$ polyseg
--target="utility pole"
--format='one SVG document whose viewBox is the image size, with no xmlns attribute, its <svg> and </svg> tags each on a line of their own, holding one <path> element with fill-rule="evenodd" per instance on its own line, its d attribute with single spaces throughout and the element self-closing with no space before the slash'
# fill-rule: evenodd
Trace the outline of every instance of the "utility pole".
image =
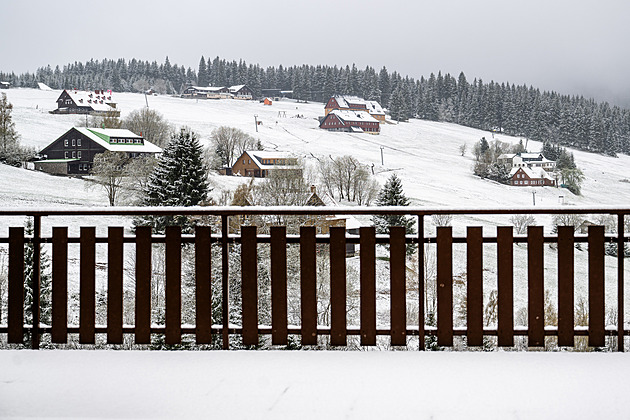
<svg viewBox="0 0 630 420">
<path fill-rule="evenodd" d="M 256 114 L 254 115 L 255 119 L 255 124 L 256 132 L 258 132 L 258 127 L 257 116 Z"/>
<path fill-rule="evenodd" d="M 381 164 L 384 165 L 383 151 L 384 147 L 382 146 L 380 146 L 381 156 Z"/>
<path fill-rule="evenodd" d="M 536 191 L 532 191 L 533 203 L 534 207 L 536 204 L 536 199 L 535 201 Z"/>
</svg>

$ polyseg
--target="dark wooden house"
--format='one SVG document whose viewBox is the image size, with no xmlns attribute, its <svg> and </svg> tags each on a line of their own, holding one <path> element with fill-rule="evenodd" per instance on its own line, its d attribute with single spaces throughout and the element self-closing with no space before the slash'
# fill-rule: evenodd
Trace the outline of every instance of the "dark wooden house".
<svg viewBox="0 0 630 420">
<path fill-rule="evenodd" d="M 363 111 L 333 110 L 324 117 L 321 121 L 319 127 L 331 131 L 338 131 L 362 133 L 379 134 L 380 132 L 380 123 L 367 112 Z"/>
<path fill-rule="evenodd" d="M 253 90 L 246 85 L 236 85 L 230 87 L 229 90 L 232 95 L 234 99 L 250 100 L 254 98 L 254 94 Z"/>
<path fill-rule="evenodd" d="M 35 169 L 53 174 L 66 175 L 87 175 L 91 169 L 95 155 L 107 151 L 117 151 L 126 153 L 130 157 L 138 157 L 152 154 L 161 153 L 162 149 L 130 131 L 125 129 L 102 129 L 78 127 L 73 127 L 42 150 L 39 155 L 44 158 L 34 162 Z"/>
<path fill-rule="evenodd" d="M 88 92 L 73 90 L 64 90 L 57 100 L 57 109 L 49 112 L 53 114 L 79 114 L 102 115 L 120 116 L 120 111 L 116 109 L 117 104 L 112 99 L 112 91 L 97 90 Z"/>
</svg>

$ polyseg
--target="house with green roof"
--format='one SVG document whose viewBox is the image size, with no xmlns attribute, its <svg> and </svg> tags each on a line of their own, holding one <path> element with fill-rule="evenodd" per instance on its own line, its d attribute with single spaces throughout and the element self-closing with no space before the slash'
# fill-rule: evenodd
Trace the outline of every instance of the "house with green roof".
<svg viewBox="0 0 630 420">
<path fill-rule="evenodd" d="M 114 151 L 123 152 L 132 158 L 162 153 L 162 149 L 129 130 L 123 129 L 103 129 L 79 127 L 73 127 L 44 148 L 40 153 L 42 159 L 34 162 L 35 169 L 53 174 L 64 175 L 88 175 L 91 169 L 95 155 L 107 151 Z"/>
</svg>

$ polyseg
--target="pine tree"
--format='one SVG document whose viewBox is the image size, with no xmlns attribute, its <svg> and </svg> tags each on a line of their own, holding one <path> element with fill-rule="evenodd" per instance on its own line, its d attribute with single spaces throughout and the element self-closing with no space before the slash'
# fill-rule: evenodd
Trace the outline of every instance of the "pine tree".
<svg viewBox="0 0 630 420">
<path fill-rule="evenodd" d="M 202 56 L 199 63 L 197 76 L 198 82 L 197 80 L 197 85 L 203 87 L 208 86 L 207 68 L 205 60 L 203 56 Z"/>
<path fill-rule="evenodd" d="M 395 173 L 388 180 L 379 193 L 376 202 L 376 206 L 409 206 L 410 202 L 403 192 L 402 183 Z M 384 234 L 389 233 L 389 226 L 400 226 L 404 227 L 407 235 L 415 233 L 414 221 L 410 216 L 400 215 L 374 215 L 373 220 L 377 233 Z M 407 245 L 407 253 L 411 254 L 415 248 L 412 245 Z"/>
<path fill-rule="evenodd" d="M 209 189 L 207 177 L 207 170 L 202 158 L 202 148 L 198 141 L 195 133 L 183 128 L 180 133 L 173 136 L 170 142 L 164 150 L 149 178 L 142 203 L 147 206 L 194 206 L 206 202 Z M 166 225 L 181 225 L 185 233 L 191 231 L 194 224 L 184 216 L 167 217 L 154 217 L 142 220 L 153 226 L 156 232 L 164 232 Z"/>
</svg>

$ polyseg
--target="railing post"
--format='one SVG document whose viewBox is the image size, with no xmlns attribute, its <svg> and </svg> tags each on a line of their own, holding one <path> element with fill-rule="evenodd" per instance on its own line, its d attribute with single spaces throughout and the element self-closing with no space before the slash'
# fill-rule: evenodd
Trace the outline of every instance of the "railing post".
<svg viewBox="0 0 630 420">
<path fill-rule="evenodd" d="M 625 333 L 624 299 L 624 259 L 625 255 L 624 218 L 624 213 L 618 213 L 618 230 L 617 228 L 618 236 L 617 240 L 618 274 L 618 329 L 617 333 L 618 337 L 618 352 L 624 352 L 625 343 L 624 342 Z"/>
<path fill-rule="evenodd" d="M 425 350 L 425 308 L 424 304 L 425 300 L 425 273 L 424 236 L 424 215 L 419 213 L 418 218 L 418 316 L 419 338 L 419 350 L 421 351 Z"/>
<path fill-rule="evenodd" d="M 32 349 L 36 350 L 39 349 L 40 339 L 40 300 L 41 278 L 41 215 L 34 215 L 33 236 L 33 255 L 32 292 L 33 296 L 32 307 L 32 326 L 31 339 Z"/>
<path fill-rule="evenodd" d="M 221 230 L 222 234 L 221 240 L 222 250 L 222 321 L 223 325 L 222 336 L 223 341 L 221 347 L 225 350 L 229 349 L 229 304 L 228 300 L 229 296 L 229 261 L 228 254 L 229 250 L 228 245 L 228 241 L 229 215 L 221 215 L 222 226 Z"/>
</svg>

